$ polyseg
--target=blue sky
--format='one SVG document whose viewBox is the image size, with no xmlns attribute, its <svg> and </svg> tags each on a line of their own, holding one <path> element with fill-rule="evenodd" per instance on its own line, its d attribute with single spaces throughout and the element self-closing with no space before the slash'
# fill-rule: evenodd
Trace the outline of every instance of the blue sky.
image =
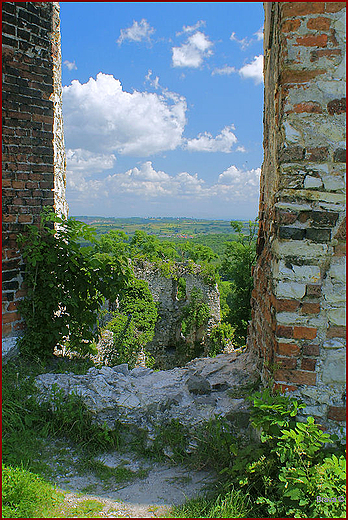
<svg viewBox="0 0 348 520">
<path fill-rule="evenodd" d="M 67 198 L 71 215 L 92 215 L 121 217 L 142 216 L 165 216 L 226 219 L 248 219 L 257 216 L 260 168 L 262 161 L 262 130 L 263 84 L 262 80 L 263 46 L 262 36 L 263 12 L 262 2 L 60 2 L 62 47 L 63 114 L 67 157 Z"/>
</svg>

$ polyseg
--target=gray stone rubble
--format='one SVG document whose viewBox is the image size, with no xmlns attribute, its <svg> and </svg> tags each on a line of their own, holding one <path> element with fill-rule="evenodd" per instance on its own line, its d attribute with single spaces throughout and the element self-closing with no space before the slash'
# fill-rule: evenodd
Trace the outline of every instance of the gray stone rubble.
<svg viewBox="0 0 348 520">
<path fill-rule="evenodd" d="M 146 431 L 149 439 L 154 439 L 156 428 L 169 424 L 173 420 L 177 420 L 192 431 L 198 426 L 217 416 L 227 418 L 232 424 L 237 421 L 236 426 L 237 431 L 246 426 L 248 414 L 248 401 L 244 398 L 248 388 L 258 381 L 257 361 L 252 352 L 247 351 L 242 353 L 221 354 L 213 358 L 197 358 L 184 367 L 163 371 L 154 371 L 148 368 L 137 367 L 129 372 L 127 364 L 112 367 L 90 368 L 86 375 L 76 375 L 72 373 L 55 374 L 50 372 L 36 377 L 36 383 L 41 395 L 40 399 L 48 400 L 54 386 L 66 395 L 74 393 L 80 396 L 88 409 L 93 413 L 95 423 L 102 425 L 105 423 L 111 429 L 115 429 L 118 423 L 133 426 Z"/>
</svg>

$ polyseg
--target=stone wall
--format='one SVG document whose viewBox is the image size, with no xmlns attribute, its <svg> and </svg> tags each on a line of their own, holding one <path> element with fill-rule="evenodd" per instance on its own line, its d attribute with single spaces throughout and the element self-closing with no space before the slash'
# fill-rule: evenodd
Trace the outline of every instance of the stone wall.
<svg viewBox="0 0 348 520">
<path fill-rule="evenodd" d="M 61 67 L 59 13 L 59 4 L 55 2 L 2 2 L 3 84 L 2 108 L 3 112 L 3 172 L 2 181 L 3 193 L 3 323 L 3 345 L 5 351 L 13 345 L 16 337 L 24 326 L 17 309 L 18 302 L 25 294 L 22 276 L 22 261 L 16 242 L 17 234 L 23 232 L 25 224 L 37 223 L 40 214 L 44 206 L 53 206 L 57 213 L 67 214 L 67 207 L 65 199 L 65 157 L 61 108 Z"/>
<path fill-rule="evenodd" d="M 204 346 L 209 340 L 209 336 L 212 326 L 220 321 L 220 297 L 217 284 L 206 283 L 200 266 L 193 264 L 191 268 L 187 264 L 179 263 L 175 264 L 175 276 L 166 276 L 153 264 L 149 262 L 139 262 L 133 266 L 135 275 L 139 279 L 147 281 L 155 302 L 159 304 L 159 315 L 155 330 L 155 335 L 152 341 L 146 346 L 146 350 L 154 354 L 161 367 L 166 369 L 176 365 L 178 361 L 176 349 L 181 340 L 181 324 L 183 307 L 189 304 L 191 300 L 191 292 L 194 287 L 202 291 L 204 301 L 208 304 L 211 316 L 205 328 L 201 332 Z M 178 278 L 183 278 L 186 282 L 186 298 L 178 300 Z"/>
<path fill-rule="evenodd" d="M 319 418 L 323 424 L 333 427 L 345 419 L 345 121 L 345 3 L 329 2 L 265 2 L 264 72 L 265 76 L 264 141 L 264 160 L 261 178 L 258 248 L 258 261 L 254 272 L 255 288 L 252 295 L 252 321 L 249 334 L 249 345 L 256 348 L 263 360 L 262 380 L 274 380 L 276 386 L 294 392 L 304 398 L 308 404 L 306 412 Z"/>
</svg>

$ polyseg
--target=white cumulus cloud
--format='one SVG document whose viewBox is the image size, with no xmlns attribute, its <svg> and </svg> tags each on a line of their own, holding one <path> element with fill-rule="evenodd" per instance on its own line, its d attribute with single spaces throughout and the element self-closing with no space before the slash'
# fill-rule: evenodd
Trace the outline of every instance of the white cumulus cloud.
<svg viewBox="0 0 348 520">
<path fill-rule="evenodd" d="M 193 32 L 201 27 L 206 25 L 206 22 L 202 20 L 198 21 L 195 24 L 191 26 L 183 26 L 183 28 L 181 32 L 176 33 L 176 36 L 180 36 L 180 35 L 189 33 Z"/>
<path fill-rule="evenodd" d="M 112 168 L 116 162 L 116 158 L 114 154 L 107 154 L 93 153 L 87 150 L 79 148 L 77 149 L 67 149 L 66 152 L 67 169 L 74 172 L 81 171 L 86 175 L 90 175 L 104 171 Z"/>
<path fill-rule="evenodd" d="M 140 22 L 134 21 L 131 27 L 125 29 L 121 29 L 119 39 L 118 37 L 117 43 L 120 45 L 127 40 L 132 42 L 151 41 L 151 36 L 156 30 L 150 26 L 146 19 L 142 19 Z"/>
<path fill-rule="evenodd" d="M 227 126 L 214 138 L 211 134 L 207 132 L 198 135 L 198 137 L 193 139 L 188 139 L 186 142 L 186 149 L 190 151 L 209 152 L 217 152 L 230 153 L 233 145 L 237 142 L 237 136 L 231 131 L 235 129 L 233 125 Z"/>
<path fill-rule="evenodd" d="M 219 175 L 217 184 L 212 188 L 216 188 L 216 194 L 226 199 L 231 200 L 243 201 L 254 200 L 259 196 L 259 187 L 261 171 L 261 168 L 259 168 L 248 170 L 243 170 L 232 164 L 229 168 Z"/>
<path fill-rule="evenodd" d="M 68 187 L 75 202 L 83 202 L 91 198 L 103 205 L 117 204 L 117 201 L 121 201 L 124 197 L 136 204 L 145 200 L 149 202 L 162 201 L 178 202 L 187 200 L 191 202 L 200 200 L 202 204 L 216 204 L 220 201 L 229 201 L 234 203 L 247 202 L 254 204 L 257 200 L 259 195 L 259 183 L 261 168 L 244 170 L 232 165 L 219 176 L 215 184 L 209 185 L 196 174 L 191 174 L 187 172 L 181 172 L 176 175 L 170 175 L 163 171 L 155 169 L 151 161 L 146 161 L 138 167 L 132 168 L 123 173 L 110 174 L 103 179 L 86 179 L 80 171 L 76 171 L 73 176 L 68 169 Z"/>
<path fill-rule="evenodd" d="M 63 87 L 63 108 L 66 145 L 71 150 L 82 149 L 101 154 L 119 154 L 146 157 L 167 150 L 173 150 L 182 144 L 182 136 L 186 122 L 186 111 L 187 107 L 185 98 L 171 92 L 163 91 L 162 94 L 135 91 L 131 93 L 124 91 L 119 80 L 110 75 L 99 73 L 95 79 L 90 78 L 88 82 L 82 84 L 77 80 L 72 81 L 70 85 Z"/>
<path fill-rule="evenodd" d="M 67 69 L 71 71 L 72 70 L 77 70 L 77 67 L 75 61 L 71 62 L 67 60 L 66 59 L 63 63 L 63 64 Z"/>
<path fill-rule="evenodd" d="M 239 74 L 245 79 L 253 79 L 257 85 L 258 84 L 262 83 L 263 79 L 263 55 L 255 56 L 252 62 L 245 65 L 239 69 Z"/>
<path fill-rule="evenodd" d="M 197 68 L 201 66 L 204 59 L 212 55 L 213 53 L 211 49 L 213 44 L 205 34 L 199 31 L 188 37 L 187 42 L 178 47 L 172 47 L 172 63 L 173 67 L 186 67 Z"/>
</svg>

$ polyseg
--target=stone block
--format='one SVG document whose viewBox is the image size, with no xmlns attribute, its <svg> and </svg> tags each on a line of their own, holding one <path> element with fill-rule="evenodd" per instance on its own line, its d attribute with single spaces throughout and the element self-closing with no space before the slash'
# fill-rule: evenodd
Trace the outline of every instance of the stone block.
<svg viewBox="0 0 348 520">
<path fill-rule="evenodd" d="M 315 283 L 319 282 L 321 278 L 320 270 L 320 266 L 306 265 L 301 266 L 293 264 L 289 262 L 285 262 L 284 260 L 280 260 L 277 275 L 276 273 L 277 278 L 282 279 L 290 280 L 298 282 Z"/>
<path fill-rule="evenodd" d="M 331 308 L 328 312 L 328 318 L 331 325 L 340 326 L 345 326 L 346 324 L 346 310 L 344 306 L 344 308 L 340 307 L 341 308 Z"/>
<path fill-rule="evenodd" d="M 323 383 L 330 384 L 336 383 L 340 384 L 344 384 L 346 380 L 346 355 L 344 349 L 339 349 L 333 350 L 326 351 L 325 358 L 323 362 L 321 379 Z"/>
<path fill-rule="evenodd" d="M 294 282 L 286 282 L 280 281 L 276 286 L 275 294 L 276 293 L 276 298 L 302 299 L 306 292 L 306 284 L 302 283 Z"/>
<path fill-rule="evenodd" d="M 317 188 L 321 188 L 323 186 L 323 182 L 321 178 L 320 177 L 316 177 L 309 175 L 307 175 L 304 180 L 304 188 L 309 189 Z"/>
</svg>

